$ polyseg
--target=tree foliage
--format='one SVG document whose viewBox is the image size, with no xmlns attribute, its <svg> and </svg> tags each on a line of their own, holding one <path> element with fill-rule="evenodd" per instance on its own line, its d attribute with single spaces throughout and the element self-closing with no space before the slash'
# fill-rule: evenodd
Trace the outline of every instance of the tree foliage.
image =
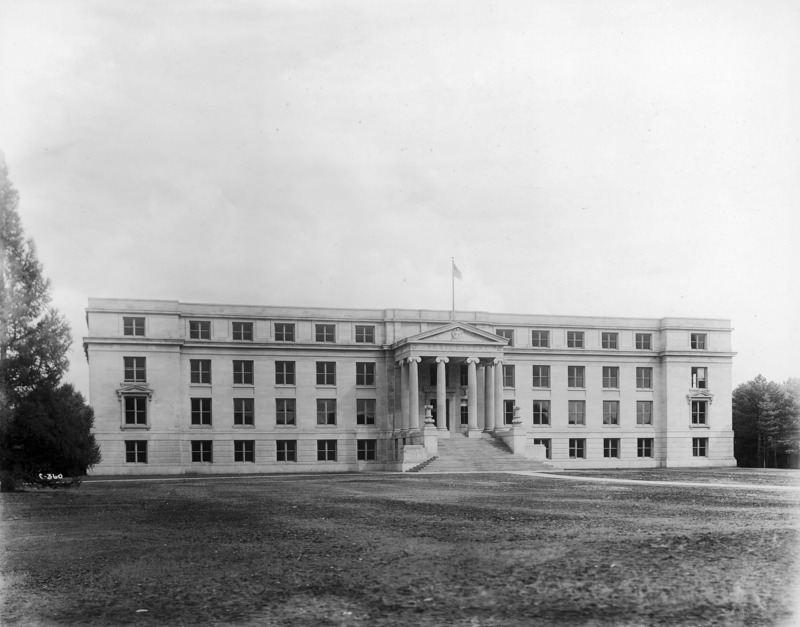
<svg viewBox="0 0 800 627">
<path fill-rule="evenodd" d="M 100 461 L 100 450 L 91 431 L 94 420 L 94 410 L 86 404 L 82 395 L 68 383 L 53 389 L 42 386 L 35 389 L 20 402 L 0 444 L 4 470 L 13 474 L 15 479 L 27 483 L 47 483 L 46 475 L 61 475 L 75 479 L 84 476 L 88 468 Z"/>
<path fill-rule="evenodd" d="M 50 306 L 50 283 L 43 275 L 33 241 L 25 239 L 17 210 L 18 196 L 9 179 L 6 164 L 0 160 L 0 396 L 0 403 L 13 409 L 24 396 L 40 386 L 53 387 L 57 385 L 68 365 L 67 352 L 71 343 L 70 330 L 65 318 L 55 309 Z"/>
<path fill-rule="evenodd" d="M 19 195 L 9 180 L 7 168 L 0 153 L 0 490 L 14 489 L 20 469 L 34 463 L 64 465 L 84 474 L 88 466 L 99 461 L 99 457 L 88 452 L 96 447 L 90 431 L 93 418 L 81 395 L 69 386 L 58 386 L 68 365 L 67 353 L 71 343 L 70 330 L 65 318 L 51 305 L 50 284 L 43 274 L 33 241 L 25 238 L 18 213 Z M 66 454 L 63 447 L 75 447 L 75 459 Z M 53 442 L 54 437 L 63 438 L 63 443 L 57 447 Z"/>
<path fill-rule="evenodd" d="M 734 451 L 739 465 L 755 467 L 784 467 L 796 464 L 800 447 L 800 379 L 790 379 L 782 385 L 768 380 L 759 374 L 755 379 L 737 386 L 733 394 L 733 426 L 735 434 Z"/>
</svg>

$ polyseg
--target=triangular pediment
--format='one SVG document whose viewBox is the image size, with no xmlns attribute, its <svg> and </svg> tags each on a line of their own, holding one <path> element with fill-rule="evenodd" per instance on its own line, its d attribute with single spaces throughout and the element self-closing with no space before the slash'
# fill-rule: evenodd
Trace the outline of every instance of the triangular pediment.
<svg viewBox="0 0 800 627">
<path fill-rule="evenodd" d="M 117 395 L 121 398 L 128 395 L 145 395 L 149 398 L 152 397 L 153 391 L 149 384 L 145 383 L 123 382 L 116 391 Z"/>
<path fill-rule="evenodd" d="M 713 402 L 714 394 L 704 389 L 700 389 L 698 390 L 692 390 L 687 396 L 687 402 L 690 403 L 693 401 L 701 400 L 705 400 L 709 401 L 709 403 Z"/>
<path fill-rule="evenodd" d="M 508 344 L 507 339 L 465 323 L 453 322 L 403 339 L 398 344 L 408 343 L 421 344 L 429 343 L 434 344 L 450 343 L 455 344 L 476 344 L 491 345 L 501 348 Z"/>
</svg>

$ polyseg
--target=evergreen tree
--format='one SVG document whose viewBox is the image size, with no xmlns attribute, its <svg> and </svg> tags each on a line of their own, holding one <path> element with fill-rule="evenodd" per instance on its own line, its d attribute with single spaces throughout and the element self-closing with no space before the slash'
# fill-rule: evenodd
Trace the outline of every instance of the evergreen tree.
<svg viewBox="0 0 800 627">
<path fill-rule="evenodd" d="M 70 330 L 65 318 L 50 304 L 50 283 L 43 275 L 33 241 L 25 239 L 17 210 L 19 197 L 8 177 L 8 170 L 0 153 L 0 490 L 14 490 L 20 462 L 20 449 L 10 447 L 11 434 L 19 433 L 23 425 L 16 423 L 32 413 L 24 409 L 26 400 L 34 394 L 37 402 L 55 408 L 57 404 L 44 401 L 42 394 L 55 394 L 63 402 L 70 394 L 59 390 L 58 385 L 68 364 L 67 352 L 71 343 Z M 87 440 L 91 435 L 83 415 L 72 410 L 63 416 L 65 423 L 76 421 L 73 427 Z M 25 447 L 25 453 L 36 456 L 38 452 Z M 34 421 L 30 427 L 42 426 L 46 423 Z M 74 443 L 74 438 L 64 441 Z"/>
<path fill-rule="evenodd" d="M 733 426 L 735 434 L 734 453 L 740 466 L 759 467 L 785 467 L 791 464 L 796 466 L 797 456 L 800 451 L 800 380 L 791 379 L 782 385 L 767 380 L 759 374 L 754 380 L 737 386 L 733 394 Z"/>
</svg>

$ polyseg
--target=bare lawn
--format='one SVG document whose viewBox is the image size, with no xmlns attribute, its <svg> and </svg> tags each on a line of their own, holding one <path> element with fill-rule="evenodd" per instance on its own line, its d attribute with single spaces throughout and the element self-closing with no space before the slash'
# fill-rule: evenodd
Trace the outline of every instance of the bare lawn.
<svg viewBox="0 0 800 627">
<path fill-rule="evenodd" d="M 798 584 L 798 497 L 796 472 L 727 471 L 674 471 L 585 473 L 589 476 L 698 482 L 694 486 L 606 483 L 504 474 L 401 475 L 381 474 L 205 478 L 112 482 L 90 481 L 73 491 L 32 491 L 0 495 L 0 536 L 3 547 L 1 625 L 592 625 L 792 625 L 792 600 Z M 746 488 L 716 487 L 715 482 L 754 485 Z"/>
</svg>

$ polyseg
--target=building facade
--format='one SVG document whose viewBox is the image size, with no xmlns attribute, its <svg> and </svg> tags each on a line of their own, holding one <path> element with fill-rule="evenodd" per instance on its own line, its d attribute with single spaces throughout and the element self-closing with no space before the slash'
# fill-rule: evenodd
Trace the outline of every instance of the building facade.
<svg viewBox="0 0 800 627">
<path fill-rule="evenodd" d="M 90 299 L 87 311 L 88 336 L 83 339 L 90 371 L 90 401 L 95 411 L 95 433 L 103 458 L 92 474 L 153 474 L 400 470 L 435 454 L 438 439 L 459 437 L 516 438 L 515 453 L 544 459 L 559 468 L 637 468 L 735 465 L 731 419 L 731 328 L 729 320 L 682 318 L 649 319 L 502 314 L 389 309 L 371 310 L 210 305 L 150 300 Z"/>
</svg>

